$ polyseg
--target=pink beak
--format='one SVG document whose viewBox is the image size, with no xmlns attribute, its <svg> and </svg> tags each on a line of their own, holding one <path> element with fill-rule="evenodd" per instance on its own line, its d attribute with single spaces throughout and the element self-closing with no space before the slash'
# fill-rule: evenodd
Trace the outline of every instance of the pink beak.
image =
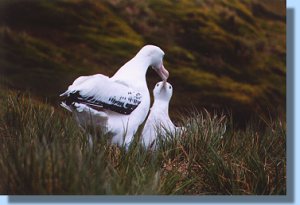
<svg viewBox="0 0 300 205">
<path fill-rule="evenodd" d="M 155 69 L 156 71 L 163 81 L 167 81 L 168 77 L 169 77 L 169 73 L 165 68 L 163 65 L 163 63 L 159 69 Z"/>
</svg>

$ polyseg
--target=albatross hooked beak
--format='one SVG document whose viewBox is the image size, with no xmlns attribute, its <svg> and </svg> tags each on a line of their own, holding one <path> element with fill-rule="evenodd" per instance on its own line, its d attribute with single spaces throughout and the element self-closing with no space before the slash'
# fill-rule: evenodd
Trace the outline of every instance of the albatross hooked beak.
<svg viewBox="0 0 300 205">
<path fill-rule="evenodd" d="M 163 64 L 159 67 L 161 68 L 155 69 L 155 70 L 161 78 L 163 81 L 167 81 L 168 77 L 169 77 L 169 73 L 165 68 L 163 65 Z"/>
<path fill-rule="evenodd" d="M 167 81 L 163 81 L 163 87 L 166 87 L 167 83 Z"/>
<path fill-rule="evenodd" d="M 162 85 L 160 88 L 159 93 L 164 92 L 166 91 L 167 81 L 165 80 L 163 80 Z"/>
</svg>

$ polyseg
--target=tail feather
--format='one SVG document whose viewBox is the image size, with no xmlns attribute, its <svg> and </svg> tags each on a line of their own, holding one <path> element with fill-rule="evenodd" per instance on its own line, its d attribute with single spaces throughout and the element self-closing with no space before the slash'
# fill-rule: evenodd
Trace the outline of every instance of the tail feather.
<svg viewBox="0 0 300 205">
<path fill-rule="evenodd" d="M 69 95 L 69 91 L 68 90 L 63 93 L 58 96 L 62 97 L 67 97 Z"/>
<path fill-rule="evenodd" d="M 61 102 L 61 104 L 60 105 L 64 108 L 71 112 L 72 112 L 72 110 L 70 106 L 66 105 L 66 103 L 65 102 Z"/>
</svg>

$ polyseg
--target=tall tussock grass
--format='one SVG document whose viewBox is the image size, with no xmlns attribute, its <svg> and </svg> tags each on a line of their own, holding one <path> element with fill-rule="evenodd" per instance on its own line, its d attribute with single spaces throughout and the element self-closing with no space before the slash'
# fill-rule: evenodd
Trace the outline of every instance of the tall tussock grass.
<svg viewBox="0 0 300 205">
<path fill-rule="evenodd" d="M 46 104 L 38 103 L 27 96 L 20 96 L 12 94 L 5 98 L 1 99 L 0 120 L 0 194 L 7 194 L 134 194 L 191 194 L 205 195 L 210 194 L 245 195 L 279 195 L 286 194 L 286 125 L 284 119 L 276 119 L 265 121 L 265 127 L 258 126 L 259 123 L 250 122 L 246 129 L 234 128 L 232 120 L 230 116 L 211 114 L 205 110 L 201 112 L 193 112 L 190 116 L 183 118 L 181 123 L 185 126 L 184 132 L 177 133 L 173 136 L 158 136 L 156 149 L 146 149 L 139 143 L 140 131 L 136 135 L 134 141 L 129 148 L 113 146 L 109 142 L 109 137 L 102 134 L 95 134 L 91 145 L 88 135 L 79 128 L 70 114 L 56 109 Z"/>
</svg>

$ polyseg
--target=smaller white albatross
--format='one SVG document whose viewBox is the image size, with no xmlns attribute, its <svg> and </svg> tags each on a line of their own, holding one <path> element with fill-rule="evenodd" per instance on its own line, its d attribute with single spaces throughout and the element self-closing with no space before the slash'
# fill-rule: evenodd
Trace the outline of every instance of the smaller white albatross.
<svg viewBox="0 0 300 205">
<path fill-rule="evenodd" d="M 168 71 L 163 67 L 163 59 L 164 53 L 159 47 L 152 45 L 146 45 L 129 61 L 125 64 L 110 78 L 104 75 L 99 74 L 88 76 L 82 76 L 78 78 L 69 86 L 67 91 L 60 95 L 62 98 L 61 106 L 74 113 L 75 118 L 81 127 L 85 128 L 88 126 L 99 127 L 103 131 L 112 135 L 112 143 L 128 147 L 139 126 L 145 119 L 149 111 L 150 105 L 150 96 L 146 81 L 146 74 L 148 67 L 152 67 L 158 74 L 162 80 L 166 81 L 169 75 Z"/>
<path fill-rule="evenodd" d="M 148 117 L 142 132 L 142 143 L 145 147 L 149 147 L 155 150 L 156 146 L 156 141 L 158 134 L 164 137 L 169 134 L 172 136 L 175 136 L 175 134 L 185 130 L 185 127 L 176 127 L 171 120 L 169 116 L 169 103 L 173 93 L 173 89 L 171 84 L 165 81 L 161 81 L 156 84 L 153 90 L 154 101 L 152 106 L 150 110 L 150 113 Z"/>
</svg>

